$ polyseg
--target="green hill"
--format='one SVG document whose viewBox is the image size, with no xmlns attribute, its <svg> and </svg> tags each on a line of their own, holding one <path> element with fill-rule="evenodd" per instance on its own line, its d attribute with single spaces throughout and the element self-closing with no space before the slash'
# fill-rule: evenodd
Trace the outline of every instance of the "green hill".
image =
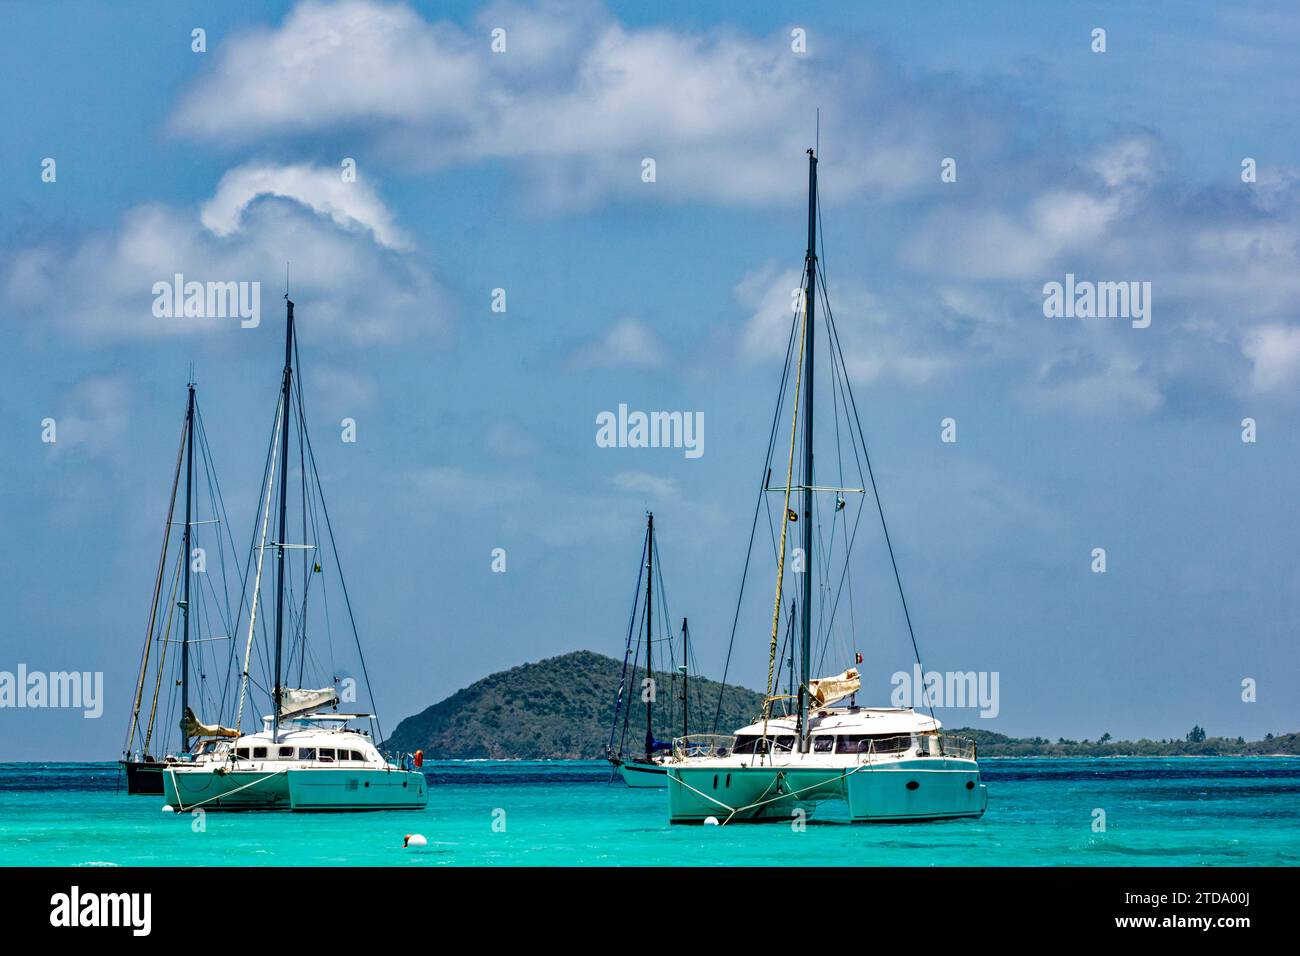
<svg viewBox="0 0 1300 956">
<path fill-rule="evenodd" d="M 1059 739 L 1055 742 L 1042 737 L 1016 738 L 986 730 L 966 727 L 962 728 L 945 728 L 945 732 L 974 739 L 979 757 L 1090 757 L 1229 756 L 1300 755 L 1300 734 L 1269 735 L 1263 740 L 1247 741 L 1242 738 L 1209 737 L 1198 727 L 1181 740 L 1153 740 L 1144 738 L 1136 741 L 1112 740 L 1108 734 L 1098 741 Z"/>
<path fill-rule="evenodd" d="M 421 748 L 430 759 L 572 759 L 604 757 L 613 715 L 615 693 L 623 668 L 621 661 L 588 651 L 578 651 L 492 674 L 398 724 L 385 747 L 409 753 Z M 658 691 L 655 732 L 661 740 L 680 733 L 681 677 L 656 671 Z M 762 695 L 742 688 L 727 687 L 717 730 L 726 734 L 752 720 L 761 710 Z M 693 733 L 711 731 L 721 685 L 712 680 L 690 677 L 690 727 Z M 625 746 L 628 751 L 638 751 L 644 738 L 643 710 L 638 700 Z M 673 699 L 674 722 L 670 728 L 668 701 Z M 639 697 L 639 670 L 637 687 L 629 691 Z"/>
<path fill-rule="evenodd" d="M 430 759 L 576 759 L 604 757 L 613 714 L 615 691 L 622 673 L 622 662 L 590 651 L 578 651 L 492 674 L 398 724 L 385 746 L 404 753 L 422 749 Z M 983 729 L 948 727 L 944 732 L 976 740 L 979 757 L 1213 756 L 1300 755 L 1300 734 L 1271 735 L 1260 741 L 1208 736 L 1199 726 L 1181 740 L 1114 741 L 1106 734 L 1098 741 L 1012 737 Z M 659 703 L 656 707 L 655 735 L 662 741 L 681 734 L 680 676 L 656 671 Z M 728 734 L 761 714 L 761 694 L 741 688 L 727 687 L 717 731 Z M 711 680 L 691 677 L 690 726 L 693 733 L 712 731 L 720 684 Z M 644 709 L 638 700 L 640 671 L 636 672 L 637 686 L 626 691 L 634 696 L 632 720 L 623 746 L 626 752 L 638 752 L 644 738 Z"/>
</svg>

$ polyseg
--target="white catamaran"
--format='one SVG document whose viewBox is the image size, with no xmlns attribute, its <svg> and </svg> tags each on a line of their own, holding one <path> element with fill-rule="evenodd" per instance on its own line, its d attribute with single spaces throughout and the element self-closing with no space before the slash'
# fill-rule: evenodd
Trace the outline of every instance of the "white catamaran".
<svg viewBox="0 0 1300 956">
<path fill-rule="evenodd" d="M 307 597 L 314 579 L 322 575 L 322 559 L 308 557 L 317 550 L 306 538 L 328 539 L 336 571 L 338 556 L 302 411 L 302 385 L 294 335 L 294 303 L 287 300 L 285 364 L 260 505 L 260 530 L 256 550 L 256 567 L 234 728 L 204 725 L 187 712 L 185 733 L 202 743 L 163 768 L 165 802 L 175 810 L 224 809 L 356 810 L 422 808 L 428 803 L 427 782 L 419 767 L 422 755 L 407 756 L 400 765 L 384 757 L 378 745 L 377 721 L 373 714 L 336 712 L 341 698 L 336 686 L 317 689 L 283 686 L 284 673 L 297 663 L 297 683 L 301 683 L 309 658 Z M 276 592 L 273 648 L 266 655 L 273 659 L 269 713 L 258 732 L 244 733 L 241 726 L 250 687 L 250 666 L 257 629 L 264 556 L 272 548 L 276 556 Z M 299 464 L 303 503 L 302 542 L 289 544 L 287 514 L 290 434 L 299 434 Z M 292 613 L 286 605 L 286 592 L 292 572 L 286 553 L 295 551 L 304 556 L 300 586 Z M 277 539 L 267 544 L 272 502 L 278 490 Z M 354 639 L 357 632 L 340 570 L 338 578 Z M 376 734 L 348 726 L 355 720 L 370 720 Z M 328 619 L 319 627 L 328 634 Z"/>
<path fill-rule="evenodd" d="M 777 423 L 774 419 L 760 500 L 772 492 L 785 495 L 776 558 L 776 598 L 770 635 L 768 685 L 762 715 L 731 735 L 687 735 L 676 740 L 666 765 L 671 823 L 728 822 L 790 818 L 798 812 L 810 815 L 824 800 L 845 802 L 851 822 L 910 821 L 982 816 L 988 803 L 972 742 L 941 734 L 938 720 L 909 709 L 856 707 L 860 678 L 855 666 L 831 678 L 812 679 L 815 612 L 823 642 L 830 641 L 857 523 L 849 524 L 845 495 L 873 493 L 909 633 L 911 624 L 842 353 L 829 303 L 823 298 L 835 412 L 844 412 L 862 487 L 843 487 L 844 455 L 836 455 L 841 478 L 838 487 L 819 485 L 814 481 L 813 428 L 815 313 L 819 274 L 824 297 L 825 275 L 817 256 L 817 154 L 809 149 L 808 234 L 804 283 L 788 345 L 786 371 L 777 408 L 778 419 L 792 368 L 790 444 L 784 487 L 770 487 Z M 797 609 L 799 675 L 791 694 L 775 695 L 774 674 L 790 524 L 800 524 L 802 543 L 793 563 L 802 589 Z M 836 546 L 844 548 L 843 571 L 826 567 Z M 827 521 L 814 503 L 833 493 Z M 818 603 L 814 608 L 814 571 L 820 572 Z M 794 491 L 800 492 L 801 511 L 790 508 Z M 796 452 L 802 450 L 802 469 L 796 473 Z"/>
</svg>

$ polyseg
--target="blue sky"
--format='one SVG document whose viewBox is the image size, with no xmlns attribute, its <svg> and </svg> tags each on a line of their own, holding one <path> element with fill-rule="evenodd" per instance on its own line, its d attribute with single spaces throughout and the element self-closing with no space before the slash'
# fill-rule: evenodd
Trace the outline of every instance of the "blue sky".
<svg viewBox="0 0 1300 956">
<path fill-rule="evenodd" d="M 1055 737 L 1181 736 L 1197 722 L 1213 733 L 1254 737 L 1300 725 L 1296 650 L 1300 351 L 1297 19 L 1286 4 L 1179 4 L 1177 14 L 1125 4 L 1013 5 L 387 4 L 12 4 L 5 9 L 0 263 L 2 499 L 0 669 L 105 671 L 106 716 L 2 710 L 3 758 L 112 758 L 120 745 L 190 362 L 237 533 L 250 526 L 278 374 L 284 260 L 290 259 L 317 448 L 379 699 L 389 725 L 493 670 L 582 647 L 619 654 L 646 508 L 655 510 L 674 616 L 689 614 L 700 666 L 720 673 L 777 379 L 792 280 L 803 258 L 805 149 L 820 107 L 825 266 L 927 668 L 998 671 L 1002 706 L 990 729 Z M 263 323 L 154 318 L 150 287 L 174 274 L 263 282 Z M 1065 277 L 1152 282 L 1152 325 L 1044 318 L 1041 286 Z M 594 418 L 619 406 L 704 412 L 707 453 L 596 447 Z M 911 654 L 875 550 L 863 556 L 865 681 L 881 703 Z M 752 687 L 765 679 L 767 623 L 759 610 L 741 631 L 733 674 Z M 334 441 L 342 417 L 357 419 L 357 444 Z M 39 441 L 45 416 L 61 422 L 56 446 Z M 358 182 L 340 188 L 342 158 L 356 159 Z M 508 573 L 490 573 L 492 548 L 507 548 Z M 1094 547 L 1108 551 L 1107 574 L 1089 571 Z M 944 417 L 958 421 L 957 443 L 939 442 Z M 1242 418 L 1258 421 L 1258 442 L 1241 442 Z M 939 181 L 943 158 L 957 159 L 957 182 Z M 192 28 L 207 30 L 207 53 L 191 52 Z M 488 50 L 496 26 L 508 32 L 504 55 Z M 1240 700 L 1245 677 L 1259 681 L 1258 702 Z M 507 290 L 507 313 L 490 311 L 494 288 Z M 57 160 L 57 182 L 41 182 L 43 158 Z M 790 50 L 793 28 L 807 31 L 807 53 Z M 1090 51 L 1093 28 L 1106 29 L 1106 53 Z M 950 725 L 979 720 L 957 709 L 939 714 Z M 641 182 L 644 157 L 657 160 L 656 182 Z M 1256 160 L 1256 182 L 1241 181 L 1244 157 Z"/>
</svg>

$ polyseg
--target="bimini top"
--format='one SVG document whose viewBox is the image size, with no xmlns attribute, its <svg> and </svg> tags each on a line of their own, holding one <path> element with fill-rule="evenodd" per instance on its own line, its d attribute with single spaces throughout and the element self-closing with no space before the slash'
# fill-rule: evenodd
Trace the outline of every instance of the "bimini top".
<svg viewBox="0 0 1300 956">
<path fill-rule="evenodd" d="M 816 710 L 809 714 L 809 733 L 847 733 L 881 735 L 898 735 L 937 732 L 941 727 L 940 722 L 928 716 L 917 714 L 912 708 L 845 708 Z M 796 719 L 791 715 L 770 718 L 766 723 L 766 732 L 769 737 L 779 734 L 795 734 Z M 765 722 L 760 720 L 735 731 L 736 735 L 763 735 Z"/>
</svg>

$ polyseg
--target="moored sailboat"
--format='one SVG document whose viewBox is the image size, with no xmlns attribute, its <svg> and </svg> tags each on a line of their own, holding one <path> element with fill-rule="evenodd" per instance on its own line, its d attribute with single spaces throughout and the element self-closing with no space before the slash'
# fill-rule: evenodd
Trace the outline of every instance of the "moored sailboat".
<svg viewBox="0 0 1300 956">
<path fill-rule="evenodd" d="M 845 495 L 866 494 L 869 478 L 918 666 L 919 655 L 899 575 L 829 303 L 823 297 L 835 411 L 853 411 L 846 428 L 863 487 L 844 487 L 844 457 L 839 455 L 840 487 L 818 484 L 814 469 L 815 306 L 819 292 L 817 154 L 809 149 L 808 236 L 802 294 L 788 346 L 782 398 L 791 372 L 790 357 L 795 356 L 789 450 L 784 487 L 770 488 L 777 418 L 774 422 L 759 502 L 770 492 L 784 495 L 776 569 L 776 598 L 771 620 L 767 690 L 761 715 L 729 735 L 684 735 L 676 740 L 666 768 L 671 823 L 758 821 L 811 814 L 823 801 L 843 801 L 852 822 L 927 820 L 981 816 L 988 802 L 972 742 L 942 734 L 939 720 L 910 709 L 857 707 L 861 654 L 853 653 L 853 665 L 834 677 L 813 679 L 814 617 L 818 618 L 823 639 L 829 644 L 857 525 L 849 529 Z M 801 579 L 797 608 L 799 676 L 791 694 L 776 695 L 775 672 L 789 528 L 796 523 L 802 535 L 795 568 Z M 823 528 L 816 495 L 834 493 L 829 532 L 814 543 L 814 528 Z M 844 566 L 834 579 L 825 572 L 842 521 Z M 814 571 L 821 573 L 822 600 L 814 605 Z M 802 498 L 799 512 L 790 507 L 794 491 Z M 796 475 L 797 451 L 803 457 Z"/>
<path fill-rule="evenodd" d="M 228 669 L 223 672 L 216 645 L 231 640 L 238 617 L 232 617 L 227 586 L 225 513 L 197 402 L 194 382 L 187 386 L 186 411 L 165 520 L 162 544 L 125 743 L 120 761 L 130 795 L 161 795 L 164 790 L 164 770 L 170 764 L 190 758 L 204 743 L 228 734 L 224 727 L 202 725 L 194 715 L 193 705 L 220 713 L 228 704 Z M 201 548 L 196 533 L 202 525 L 216 525 L 214 537 Z M 177 522 L 177 502 L 184 472 L 184 521 Z M 183 529 L 175 557 L 173 527 L 179 523 Z M 212 617 L 224 625 L 225 634 L 213 634 Z M 206 479 L 196 495 L 196 465 Z M 208 552 L 215 543 L 217 558 L 208 568 Z M 169 653 L 174 644 L 179 652 Z"/>
<path fill-rule="evenodd" d="M 255 548 L 255 569 L 234 728 L 205 743 L 191 761 L 168 764 L 163 773 L 166 804 L 178 811 L 205 809 L 363 810 L 424 808 L 428 794 L 419 753 L 395 763 L 380 751 L 377 717 L 372 713 L 339 713 L 339 684 L 347 687 L 349 700 L 356 680 L 333 675 L 332 686 L 302 688 L 309 658 L 308 641 L 313 624 L 308 612 L 308 595 L 325 559 L 308 537 L 327 542 L 359 656 L 360 644 L 309 437 L 302 405 L 301 378 L 295 340 L 294 303 L 286 298 L 286 341 L 281 386 L 258 511 L 260 530 Z M 243 715 L 252 690 L 250 669 L 257 628 L 266 551 L 275 551 L 274 639 L 266 655 L 270 660 L 270 710 L 258 731 L 243 733 Z M 302 541 L 289 543 L 288 507 L 290 436 L 299 434 L 298 458 L 302 490 Z M 301 554 L 302 590 L 292 614 L 287 602 L 293 554 Z M 278 500 L 276 538 L 267 543 L 274 498 Z M 297 663 L 296 686 L 286 685 L 285 678 Z M 330 630 L 327 615 L 319 625 L 328 637 Z M 372 731 L 351 724 L 369 720 Z M 360 671 L 369 691 L 363 657 Z"/>
<path fill-rule="evenodd" d="M 640 573 L 646 583 L 643 592 L 638 581 L 625 648 L 623 673 L 615 697 L 614 715 L 606 751 L 608 762 L 628 786 L 638 788 L 663 788 L 666 784 L 666 765 L 670 757 L 672 730 L 676 729 L 674 708 L 678 700 L 675 686 L 670 690 L 667 718 L 659 717 L 660 728 L 667 726 L 669 740 L 661 740 L 654 731 L 659 690 L 654 671 L 654 648 L 656 644 L 665 644 L 670 668 L 676 653 L 670 629 L 661 637 L 655 637 L 655 606 L 657 597 L 661 604 L 663 627 L 668 624 L 666 603 L 663 599 L 662 574 L 656 543 L 654 514 L 648 513 Z M 629 687 L 629 664 L 632 688 L 637 686 L 637 655 L 634 641 L 644 643 L 644 676 L 640 688 L 640 698 L 644 704 L 644 734 L 641 749 L 629 742 L 634 717 L 633 696 Z M 682 664 L 670 678 L 675 685 L 677 674 L 681 676 L 681 733 L 689 732 L 689 671 L 690 653 L 688 620 L 682 619 Z M 644 623 L 644 629 L 638 626 L 638 611 Z M 657 596 L 655 589 L 656 580 L 660 586 Z"/>
</svg>

